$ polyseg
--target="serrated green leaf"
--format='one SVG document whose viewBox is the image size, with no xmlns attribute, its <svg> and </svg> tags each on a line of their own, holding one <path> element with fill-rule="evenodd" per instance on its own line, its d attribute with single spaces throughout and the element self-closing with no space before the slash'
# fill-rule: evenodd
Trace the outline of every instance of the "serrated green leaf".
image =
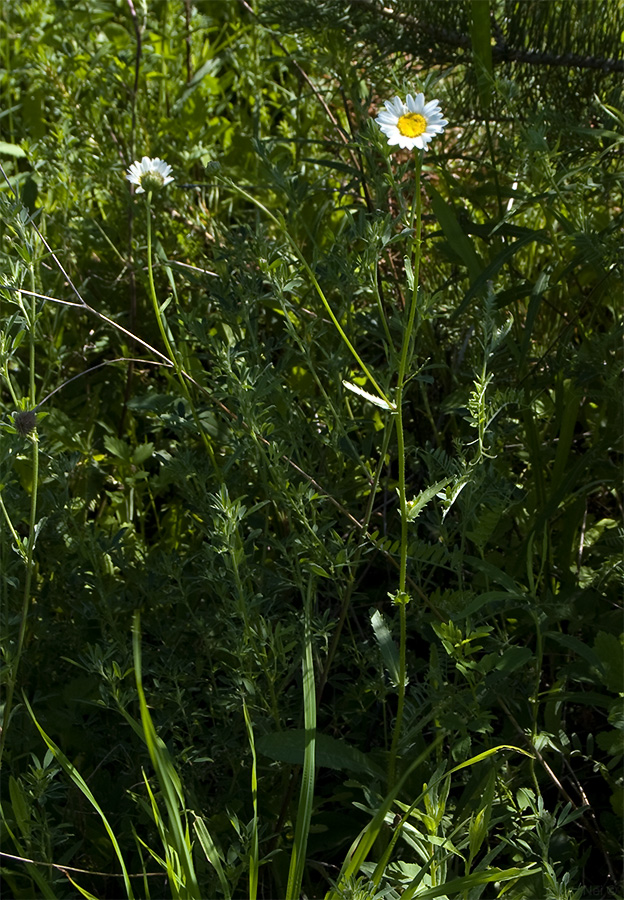
<svg viewBox="0 0 624 900">
<path fill-rule="evenodd" d="M 415 498 L 407 503 L 408 521 L 414 521 L 429 502 L 452 481 L 452 477 L 447 477 L 424 490 Z"/>
</svg>

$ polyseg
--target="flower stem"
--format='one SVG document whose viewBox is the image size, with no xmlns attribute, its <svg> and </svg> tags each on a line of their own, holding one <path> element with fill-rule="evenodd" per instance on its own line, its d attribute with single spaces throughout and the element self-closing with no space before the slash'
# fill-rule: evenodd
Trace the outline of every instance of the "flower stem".
<svg viewBox="0 0 624 900">
<path fill-rule="evenodd" d="M 398 468 L 398 488 L 401 529 L 399 580 L 399 588 L 397 596 L 400 619 L 399 673 L 397 712 L 394 727 L 388 770 L 388 780 L 390 789 L 395 781 L 397 751 L 402 725 L 406 683 L 406 605 L 409 599 L 406 593 L 407 574 L 408 516 L 406 490 L 406 458 L 403 413 L 403 396 L 406 378 L 413 353 L 414 326 L 417 308 L 422 226 L 422 205 L 420 187 L 422 164 L 422 152 L 416 152 L 415 157 L 415 183 L 410 225 L 416 229 L 412 242 L 412 252 L 413 288 L 410 302 L 405 312 L 407 319 L 403 336 L 395 396 L 397 436 Z"/>
<path fill-rule="evenodd" d="M 191 409 L 193 417 L 197 426 L 202 440 L 216 472 L 220 475 L 220 469 L 217 462 L 212 445 L 201 422 L 194 402 L 191 396 L 177 350 L 173 346 L 167 333 L 164 317 L 157 298 L 153 274 L 151 226 L 151 206 L 152 192 L 148 191 L 146 198 L 147 230 L 147 248 L 148 278 L 151 298 L 155 315 L 167 355 L 173 365 L 184 395 Z"/>
</svg>

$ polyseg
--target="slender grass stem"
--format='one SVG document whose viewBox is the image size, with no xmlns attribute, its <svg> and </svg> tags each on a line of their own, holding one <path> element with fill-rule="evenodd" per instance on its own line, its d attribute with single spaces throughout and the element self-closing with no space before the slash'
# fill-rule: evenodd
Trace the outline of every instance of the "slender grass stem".
<svg viewBox="0 0 624 900">
<path fill-rule="evenodd" d="M 35 333 L 36 311 L 36 298 L 34 293 L 36 288 L 35 279 L 35 274 L 33 266 L 31 264 L 30 271 L 31 280 L 30 311 L 29 346 L 29 406 L 32 410 L 36 403 L 35 363 L 36 336 Z"/>
<path fill-rule="evenodd" d="M 388 355 L 391 360 L 395 352 L 395 351 L 385 312 L 383 306 L 379 285 L 379 266 L 377 260 L 374 265 L 373 280 L 374 289 L 376 302 L 380 318 L 388 346 Z"/>
<path fill-rule="evenodd" d="M 229 181 L 229 186 L 255 205 L 271 219 L 285 236 L 293 251 L 305 269 L 326 311 L 344 343 L 356 360 L 362 371 L 370 381 L 378 395 L 382 399 L 389 409 L 393 409 L 393 405 L 357 352 L 338 320 L 331 307 L 315 275 L 298 244 L 290 234 L 282 218 L 274 215 L 259 201 L 243 189 Z"/>
</svg>

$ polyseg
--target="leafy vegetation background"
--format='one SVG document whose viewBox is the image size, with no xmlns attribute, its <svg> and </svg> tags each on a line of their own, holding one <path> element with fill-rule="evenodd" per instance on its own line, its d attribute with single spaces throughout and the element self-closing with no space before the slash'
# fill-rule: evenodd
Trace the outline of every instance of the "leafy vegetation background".
<svg viewBox="0 0 624 900">
<path fill-rule="evenodd" d="M 14 0 L 0 10 L 1 316 L 0 559 L 5 695 L 13 694 L 2 740 L 2 869 L 8 897 L 126 897 L 114 844 L 77 780 L 78 773 L 106 816 L 139 896 L 248 897 L 256 858 L 259 897 L 285 897 L 298 813 L 305 718 L 301 669 L 308 601 L 317 713 L 317 772 L 302 891 L 321 898 L 337 883 L 350 848 L 390 790 L 386 774 L 397 706 L 398 460 L 391 415 L 343 389 L 344 378 L 371 390 L 326 314 L 294 241 L 358 352 L 386 390 L 392 390 L 391 358 L 401 340 L 408 287 L 413 161 L 406 152 L 391 153 L 372 118 L 386 99 L 420 91 L 439 100 L 449 126 L 425 153 L 422 183 L 423 235 L 414 359 L 404 398 L 407 482 L 414 505 L 408 545 L 407 686 L 396 777 L 408 773 L 365 864 L 335 888 L 335 897 L 424 896 L 574 898 L 619 896 L 623 735 L 622 592 L 622 10 L 618 2 L 369 0 L 169 2 Z M 165 352 L 149 294 L 145 205 L 124 179 L 127 166 L 144 155 L 166 159 L 177 179 L 151 206 L 156 290 L 189 387 L 149 347 Z M 143 691 L 188 827 L 198 887 L 161 866 L 175 839 L 140 697 L 132 628 L 139 609 Z M 517 878 L 477 880 L 476 875 L 515 868 Z"/>
</svg>

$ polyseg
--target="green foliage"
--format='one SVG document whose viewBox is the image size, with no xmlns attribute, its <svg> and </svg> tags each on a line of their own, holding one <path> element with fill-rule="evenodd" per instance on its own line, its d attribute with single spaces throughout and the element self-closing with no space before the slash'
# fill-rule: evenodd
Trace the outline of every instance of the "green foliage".
<svg viewBox="0 0 624 900">
<path fill-rule="evenodd" d="M 0 794 L 3 881 L 14 898 L 91 896 L 411 898 L 571 898 L 619 896 L 623 802 L 622 535 L 622 186 L 621 8 L 617 3 L 399 0 L 136 3 L 16 0 L 0 8 L 0 639 L 4 693 Z M 419 193 L 411 154 L 388 147 L 372 118 L 387 98 L 421 91 L 438 98 L 449 125 L 424 153 Z M 142 155 L 166 159 L 176 180 L 145 203 L 123 176 Z"/>
</svg>

